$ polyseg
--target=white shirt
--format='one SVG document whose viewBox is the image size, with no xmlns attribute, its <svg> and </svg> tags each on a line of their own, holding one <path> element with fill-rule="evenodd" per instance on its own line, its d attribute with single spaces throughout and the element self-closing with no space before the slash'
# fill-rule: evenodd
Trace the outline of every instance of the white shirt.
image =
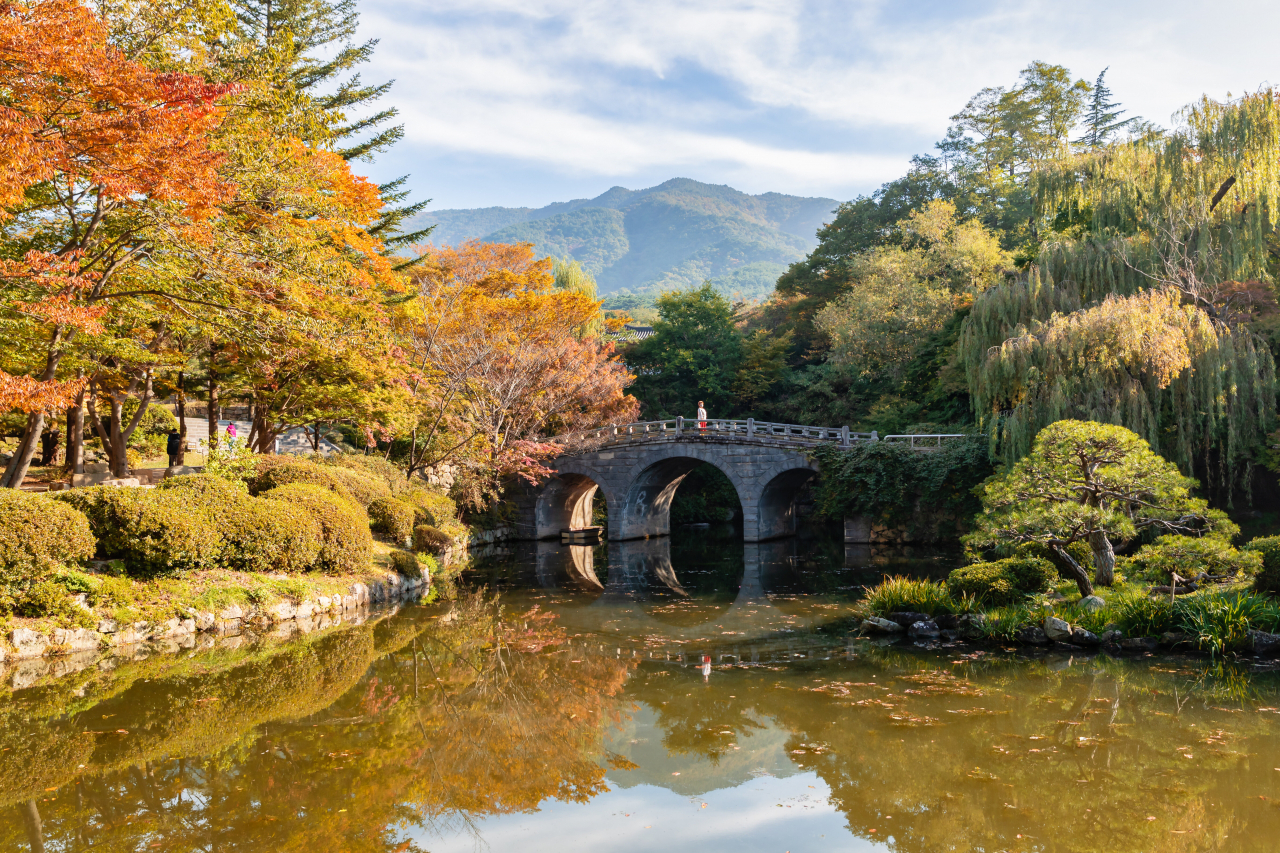
<svg viewBox="0 0 1280 853">
<path fill-rule="evenodd" d="M 707 420 L 707 413 L 705 409 L 700 406 L 697 410 L 697 420 L 702 421 Z"/>
</svg>

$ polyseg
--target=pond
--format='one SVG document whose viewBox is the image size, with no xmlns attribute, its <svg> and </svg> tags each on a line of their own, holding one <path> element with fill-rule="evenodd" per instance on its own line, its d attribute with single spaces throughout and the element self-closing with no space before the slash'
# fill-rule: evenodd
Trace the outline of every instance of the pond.
<svg viewBox="0 0 1280 853">
<path fill-rule="evenodd" d="M 731 528 L 678 531 L 672 538 L 591 547 L 533 543 L 493 548 L 464 577 L 458 601 L 417 606 L 291 641 L 228 642 L 213 650 L 116 659 L 0 694 L 0 849 L 53 851 L 681 851 L 1274 851 L 1280 823 L 1280 678 L 1248 664 L 1152 655 L 1128 658 L 944 644 L 872 643 L 851 635 L 849 616 L 861 586 L 889 572 L 945 573 L 956 555 L 924 552 L 874 553 L 815 536 L 745 546 Z"/>
</svg>

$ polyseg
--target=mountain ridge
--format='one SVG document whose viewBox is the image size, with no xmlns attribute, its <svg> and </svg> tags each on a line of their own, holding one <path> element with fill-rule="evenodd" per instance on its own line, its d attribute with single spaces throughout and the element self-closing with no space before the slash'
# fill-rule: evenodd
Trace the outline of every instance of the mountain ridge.
<svg viewBox="0 0 1280 853">
<path fill-rule="evenodd" d="M 816 245 L 815 233 L 831 216 L 838 202 L 829 198 L 793 196 L 774 192 L 750 195 L 725 185 L 710 185 L 686 178 L 675 178 L 641 191 L 615 186 L 594 198 L 555 202 L 540 208 L 509 208 L 449 209 L 419 214 L 417 227 L 434 223 L 433 242 L 453 246 L 472 238 L 490 242 L 533 242 L 538 253 L 576 259 L 597 278 L 602 294 L 649 294 L 713 281 L 721 290 L 748 298 L 764 296 L 787 265 L 799 259 Z"/>
</svg>

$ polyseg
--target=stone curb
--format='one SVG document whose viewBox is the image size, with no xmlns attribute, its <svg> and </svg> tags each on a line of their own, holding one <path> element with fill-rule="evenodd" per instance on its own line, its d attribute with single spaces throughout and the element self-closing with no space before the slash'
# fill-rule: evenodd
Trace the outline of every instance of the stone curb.
<svg viewBox="0 0 1280 853">
<path fill-rule="evenodd" d="M 0 663 L 73 655 L 86 652 L 111 651 L 158 641 L 181 641 L 202 634 L 224 637 L 236 636 L 249 627 L 289 635 L 296 632 L 308 633 L 341 623 L 345 616 L 378 604 L 400 601 L 429 586 L 429 579 L 388 576 L 386 580 L 352 584 L 346 594 L 295 603 L 287 600 L 260 607 L 232 605 L 216 613 L 192 611 L 187 619 L 174 618 L 155 623 L 145 621 L 122 625 L 110 619 L 101 619 L 96 630 L 85 628 L 55 629 L 46 635 L 25 627 L 13 629 L 8 636 L 9 648 L 0 647 Z"/>
</svg>

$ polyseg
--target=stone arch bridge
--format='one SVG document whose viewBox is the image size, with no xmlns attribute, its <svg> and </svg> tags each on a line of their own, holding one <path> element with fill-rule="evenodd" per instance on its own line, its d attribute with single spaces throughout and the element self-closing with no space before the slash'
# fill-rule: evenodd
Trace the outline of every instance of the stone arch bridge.
<svg viewBox="0 0 1280 853">
<path fill-rule="evenodd" d="M 795 504 L 800 488 L 818 472 L 818 464 L 805 452 L 825 443 L 850 448 L 854 443 L 883 440 L 907 442 L 920 451 L 940 446 L 950 435 L 880 437 L 875 433 L 851 433 L 848 429 L 759 422 L 752 420 L 710 420 L 701 423 L 680 418 L 610 427 L 565 440 L 566 453 L 551 463 L 555 475 L 525 495 L 517 523 L 522 538 L 558 538 L 562 530 L 591 527 L 593 502 L 598 495 L 607 503 L 609 540 L 631 540 L 670 533 L 669 507 L 680 483 L 698 464 L 709 463 L 724 473 L 735 488 L 742 508 L 744 541 L 756 542 L 794 534 L 796 527 Z"/>
</svg>

